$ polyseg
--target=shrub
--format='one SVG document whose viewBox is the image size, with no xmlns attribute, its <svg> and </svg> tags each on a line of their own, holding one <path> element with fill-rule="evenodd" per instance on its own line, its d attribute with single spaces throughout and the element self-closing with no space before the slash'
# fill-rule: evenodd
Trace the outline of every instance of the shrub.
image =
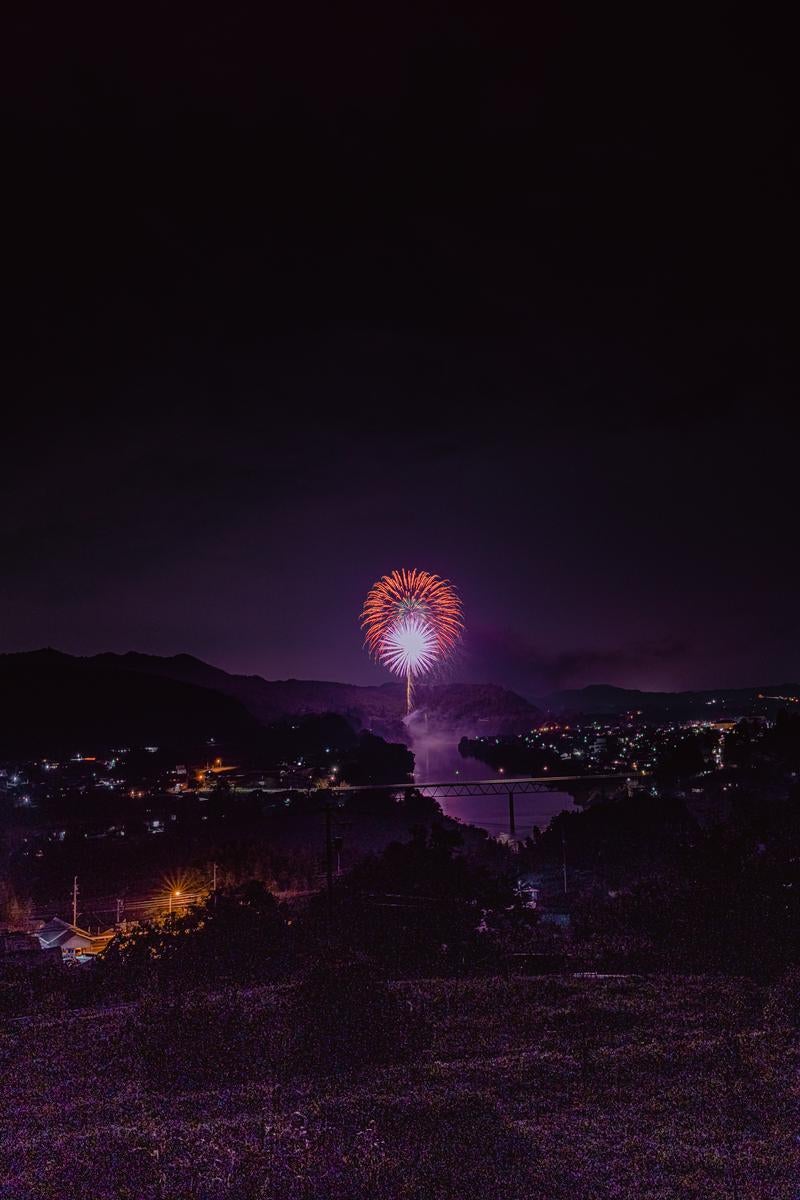
<svg viewBox="0 0 800 1200">
<path fill-rule="evenodd" d="M 175 995 L 150 995 L 140 1006 L 135 1020 L 129 1029 L 132 1048 L 139 1061 L 144 1078 L 148 1085 L 160 1090 L 181 1091 L 212 1084 L 220 1086 L 229 1081 L 239 1081 L 256 1072 L 264 1061 L 265 1031 L 245 1009 L 236 993 L 227 993 L 218 997 Z"/>
<path fill-rule="evenodd" d="M 408 1005 L 393 993 L 374 965 L 363 959 L 352 956 L 343 956 L 315 966 L 296 990 L 292 1014 L 292 1033 L 288 1049 L 288 1064 L 324 1072 L 404 1059 L 420 1047 L 420 1022 L 414 1022 Z"/>
<path fill-rule="evenodd" d="M 13 1017 L 23 1014 L 28 1011 L 31 1005 L 31 998 L 32 994 L 30 986 L 23 980 L 0 980 L 0 1017 Z"/>
<path fill-rule="evenodd" d="M 764 1009 L 764 1018 L 766 1023 L 773 1028 L 796 1029 L 800 1028 L 800 966 L 795 966 L 790 968 L 780 980 L 769 989 Z"/>
</svg>

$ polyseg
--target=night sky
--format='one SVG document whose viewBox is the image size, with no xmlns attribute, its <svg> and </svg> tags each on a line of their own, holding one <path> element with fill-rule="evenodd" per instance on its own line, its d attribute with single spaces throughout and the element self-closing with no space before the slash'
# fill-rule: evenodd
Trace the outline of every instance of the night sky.
<svg viewBox="0 0 800 1200">
<path fill-rule="evenodd" d="M 187 651 L 231 670 L 370 683 L 387 677 L 364 656 L 356 617 L 370 583 L 393 566 L 414 565 L 451 577 L 462 592 L 469 631 L 459 676 L 504 683 L 534 696 L 555 687 L 605 681 L 659 689 L 800 680 L 796 378 L 797 202 L 789 183 L 795 155 L 789 105 L 793 44 L 783 30 L 664 11 L 659 25 L 648 5 L 615 26 L 604 7 L 588 22 L 476 5 L 457 16 L 433 5 L 295 5 L 242 18 L 234 6 L 162 5 L 159 11 L 64 5 L 7 16 L 2 40 L 5 351 L 0 649 Z"/>
</svg>

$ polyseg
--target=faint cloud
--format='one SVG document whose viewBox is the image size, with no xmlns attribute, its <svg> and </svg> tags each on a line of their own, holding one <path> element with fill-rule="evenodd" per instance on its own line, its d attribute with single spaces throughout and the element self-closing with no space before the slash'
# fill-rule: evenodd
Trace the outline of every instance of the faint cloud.
<svg viewBox="0 0 800 1200">
<path fill-rule="evenodd" d="M 687 641 L 670 637 L 633 642 L 616 647 L 583 647 L 550 652 L 532 643 L 523 635 L 511 630 L 495 630 L 485 628 L 472 631 L 465 649 L 464 674 L 476 679 L 499 682 L 529 695 L 537 695 L 568 687 L 579 687 L 594 683 L 611 683 L 623 686 L 642 686 L 645 681 L 658 676 L 661 671 L 685 659 L 689 648 Z"/>
</svg>

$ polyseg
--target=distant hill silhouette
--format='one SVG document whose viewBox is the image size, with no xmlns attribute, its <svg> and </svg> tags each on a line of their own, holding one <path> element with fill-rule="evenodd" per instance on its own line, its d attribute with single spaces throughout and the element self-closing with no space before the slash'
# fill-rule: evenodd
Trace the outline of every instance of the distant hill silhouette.
<svg viewBox="0 0 800 1200">
<path fill-rule="evenodd" d="M 419 710 L 418 718 L 412 718 L 415 724 L 423 719 L 430 732 L 457 732 L 459 736 L 473 736 L 490 733 L 501 734 L 513 734 L 525 732 L 541 723 L 543 715 L 540 709 L 516 693 L 495 684 L 453 684 L 417 687 L 415 695 Z"/>
<path fill-rule="evenodd" d="M 231 674 L 187 654 L 165 657 L 132 652 L 79 658 L 50 649 L 0 656 L 0 756 L 75 750 L 88 743 L 105 745 L 151 742 L 158 745 L 198 743 L 210 737 L 240 744 L 256 736 L 263 727 L 289 716 L 334 713 L 345 718 L 355 729 L 367 729 L 390 740 L 408 741 L 408 731 L 404 723 L 404 685 L 392 682 L 374 687 L 313 680 L 266 680 L 259 676 Z M 431 729 L 451 731 L 455 737 L 481 732 L 518 732 L 536 725 L 542 716 L 536 707 L 520 696 L 496 685 L 451 684 L 420 687 L 416 697 Z"/>
<path fill-rule="evenodd" d="M 401 684 L 389 683 L 380 687 L 364 687 L 336 682 L 296 679 L 269 681 L 257 675 L 232 674 L 187 654 L 165 657 L 129 652 L 123 655 L 107 654 L 96 655 L 93 661 L 111 664 L 127 671 L 159 676 L 219 691 L 240 701 L 256 719 L 267 725 L 286 716 L 334 712 L 351 719 L 356 727 L 371 727 L 396 724 L 402 718 L 404 689 Z"/>
<path fill-rule="evenodd" d="M 788 697 L 800 697 L 800 685 L 787 683 L 759 687 L 710 689 L 676 692 L 648 692 L 602 684 L 590 685 L 584 688 L 559 691 L 542 698 L 538 703 L 544 710 L 557 714 L 616 715 L 630 711 L 641 711 L 644 716 L 659 721 L 671 719 L 683 720 L 717 715 L 748 716 L 767 714 L 786 705 Z"/>
<path fill-rule="evenodd" d="M 87 745 L 144 744 L 184 746 L 204 744 L 208 738 L 242 746 L 258 737 L 265 726 L 287 717 L 331 713 L 344 717 L 356 730 L 367 729 L 391 741 L 409 741 L 409 730 L 404 723 L 404 687 L 399 681 L 370 687 L 319 680 L 267 680 L 259 676 L 232 674 L 187 654 L 164 657 L 133 652 L 80 658 L 50 649 L 0 656 L 0 757 L 73 751 Z M 499 685 L 450 683 L 417 687 L 417 712 L 412 722 L 415 732 L 422 721 L 431 732 L 447 732 L 457 738 L 484 733 L 520 733 L 541 723 L 544 713 L 607 716 L 634 710 L 655 721 L 717 715 L 745 716 L 773 712 L 788 702 L 781 697 L 800 697 L 800 684 L 678 692 L 651 692 L 600 685 L 552 693 L 535 704 Z"/>
<path fill-rule="evenodd" d="M 181 747 L 200 746 L 213 736 L 218 742 L 245 744 L 261 732 L 261 725 L 241 703 L 227 694 L 166 677 L 133 672 L 115 663 L 112 656 L 93 659 L 76 658 L 50 649 L 20 654 L 0 655 L 0 758 L 41 754 L 64 754 L 99 746 L 146 744 Z"/>
<path fill-rule="evenodd" d="M 407 731 L 403 723 L 405 700 L 405 684 L 392 682 L 379 686 L 363 686 L 327 681 L 293 679 L 272 681 L 256 675 L 231 674 L 188 655 L 161 657 L 130 652 L 123 655 L 101 654 L 94 660 L 117 664 L 127 670 L 159 675 L 218 690 L 236 698 L 260 721 L 268 723 L 286 716 L 330 712 L 344 716 L 357 728 L 365 728 L 392 740 L 407 740 Z M 541 721 L 541 714 L 535 706 L 521 696 L 497 685 L 452 683 L 436 685 L 419 685 L 415 694 L 418 706 L 427 713 L 433 728 L 449 728 L 459 735 L 474 733 L 478 728 L 520 733 Z"/>
</svg>

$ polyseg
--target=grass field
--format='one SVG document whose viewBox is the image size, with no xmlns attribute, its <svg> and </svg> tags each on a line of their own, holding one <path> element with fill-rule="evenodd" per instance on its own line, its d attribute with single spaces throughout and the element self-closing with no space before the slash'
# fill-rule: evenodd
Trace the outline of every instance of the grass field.
<svg viewBox="0 0 800 1200">
<path fill-rule="evenodd" d="M 371 1056 L 369 1027 L 346 1063 L 327 1062 L 324 1050 L 300 1071 L 293 1051 L 301 1044 L 291 988 L 264 988 L 204 1001 L 187 1016 L 185 1047 L 166 1059 L 157 1003 L 5 1022 L 0 1037 L 0 1197 L 28 1200 L 245 1200 L 262 1197 L 344 1200 L 523 1197 L 540 1200 L 687 1200 L 728 1197 L 738 1200 L 795 1200 L 800 1193 L 797 1153 L 797 1036 L 770 1012 L 769 997 L 746 980 L 671 976 L 643 978 L 434 981 L 392 984 L 393 1001 L 414 1036 Z M 232 1050 L 231 1027 L 242 1033 Z"/>
</svg>

